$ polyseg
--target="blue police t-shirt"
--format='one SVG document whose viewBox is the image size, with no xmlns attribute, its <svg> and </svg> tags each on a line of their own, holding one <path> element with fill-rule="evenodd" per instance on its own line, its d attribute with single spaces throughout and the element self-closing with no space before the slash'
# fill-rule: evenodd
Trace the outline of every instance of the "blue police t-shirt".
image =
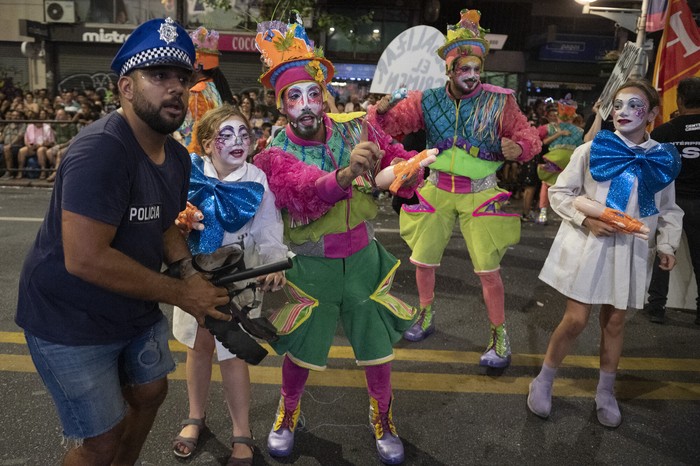
<svg viewBox="0 0 700 466">
<path fill-rule="evenodd" d="M 179 212 L 185 207 L 191 166 L 186 149 L 171 138 L 166 139 L 165 161 L 159 165 L 154 163 L 142 149 L 123 116 L 116 111 L 82 129 L 70 146 L 59 167 L 55 185 L 46 216 L 27 256 L 20 276 L 18 305 L 15 320 L 19 326 L 42 339 L 60 344 L 77 345 L 103 344 L 133 338 L 158 321 L 162 315 L 157 302 L 145 301 L 118 294 L 92 284 L 68 273 L 65 267 L 61 231 L 62 209 L 117 227 L 112 247 L 152 270 L 160 271 L 163 260 L 163 234 L 173 223 Z"/>
</svg>

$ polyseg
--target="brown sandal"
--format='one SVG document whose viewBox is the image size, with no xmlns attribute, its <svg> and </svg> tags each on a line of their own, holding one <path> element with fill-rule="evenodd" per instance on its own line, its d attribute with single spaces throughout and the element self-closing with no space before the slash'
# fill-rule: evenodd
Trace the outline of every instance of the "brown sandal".
<svg viewBox="0 0 700 466">
<path fill-rule="evenodd" d="M 253 457 L 247 458 L 240 458 L 231 456 L 228 461 L 226 466 L 253 466 Z M 256 450 L 255 443 L 254 439 L 250 437 L 232 437 L 232 449 L 236 443 L 246 444 L 251 450 L 254 456 Z"/>
<path fill-rule="evenodd" d="M 189 425 L 194 425 L 198 427 L 197 437 L 185 437 L 178 434 L 173 441 L 173 453 L 176 457 L 183 458 L 189 458 L 196 450 L 199 438 L 206 427 L 205 422 L 205 418 L 199 419 L 190 418 L 186 419 L 181 422 L 181 429 Z M 182 446 L 188 449 L 189 453 L 183 453 L 179 446 Z"/>
</svg>

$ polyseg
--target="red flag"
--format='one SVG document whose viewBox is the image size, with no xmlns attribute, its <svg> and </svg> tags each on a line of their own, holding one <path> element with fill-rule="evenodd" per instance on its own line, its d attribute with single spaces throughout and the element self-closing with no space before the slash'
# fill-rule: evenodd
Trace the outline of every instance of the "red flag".
<svg viewBox="0 0 700 466">
<path fill-rule="evenodd" d="M 656 124 L 668 121 L 672 112 L 676 110 L 676 91 L 678 83 L 683 78 L 693 76 L 700 76 L 700 31 L 695 22 L 686 0 L 669 0 L 669 6 L 666 17 L 666 21 L 661 41 L 658 48 L 654 73 L 654 83 L 661 95 L 662 101 L 662 110 Z"/>
<path fill-rule="evenodd" d="M 646 20 L 646 32 L 653 32 L 658 31 L 664 28 L 668 0 L 649 0 L 648 10 Z"/>
</svg>

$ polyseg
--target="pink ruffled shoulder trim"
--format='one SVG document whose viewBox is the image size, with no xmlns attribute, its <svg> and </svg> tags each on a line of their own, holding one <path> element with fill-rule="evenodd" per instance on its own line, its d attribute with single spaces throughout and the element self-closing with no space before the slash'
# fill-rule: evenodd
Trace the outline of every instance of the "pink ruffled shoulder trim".
<svg viewBox="0 0 700 466">
<path fill-rule="evenodd" d="M 322 200 L 318 195 L 315 187 L 316 181 L 328 173 L 315 166 L 307 164 L 288 153 L 277 147 L 270 147 L 257 154 L 254 159 L 254 164 L 266 174 L 269 186 L 276 198 L 275 204 L 278 209 L 286 209 L 292 219 L 296 222 L 304 224 L 319 218 L 334 206 Z"/>
<path fill-rule="evenodd" d="M 385 132 L 394 137 L 401 136 L 412 133 L 424 128 L 423 116 L 421 103 L 422 99 L 422 92 L 418 91 L 409 91 L 407 97 L 399 102 L 389 111 L 382 115 L 378 115 L 376 111 L 376 106 L 369 106 L 367 113 L 367 117 L 369 122 L 382 128 Z"/>
</svg>

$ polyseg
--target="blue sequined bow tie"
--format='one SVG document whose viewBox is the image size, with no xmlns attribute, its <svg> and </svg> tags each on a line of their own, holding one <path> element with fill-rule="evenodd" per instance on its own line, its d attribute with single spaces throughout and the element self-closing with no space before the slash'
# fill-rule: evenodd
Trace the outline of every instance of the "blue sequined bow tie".
<svg viewBox="0 0 700 466">
<path fill-rule="evenodd" d="M 603 181 L 612 180 L 606 200 L 606 206 L 625 212 L 635 178 L 638 180 L 638 192 L 640 216 L 645 217 L 658 213 L 654 199 L 654 195 L 668 185 L 678 176 L 681 166 L 680 155 L 672 144 L 659 144 L 647 150 L 640 148 L 631 148 L 615 134 L 606 130 L 602 130 L 596 135 L 591 146 L 590 169 L 593 179 L 597 181 Z"/>
<path fill-rule="evenodd" d="M 192 168 L 188 197 L 190 202 L 199 208 L 204 214 L 203 222 L 205 229 L 201 231 L 193 230 L 188 237 L 188 243 L 192 254 L 210 253 L 220 247 L 224 236 L 224 231 L 235 232 L 242 228 L 256 213 L 262 200 L 264 192 L 264 186 L 256 182 L 222 182 L 215 178 L 207 177 L 204 173 L 204 160 L 195 153 L 191 154 Z"/>
</svg>

